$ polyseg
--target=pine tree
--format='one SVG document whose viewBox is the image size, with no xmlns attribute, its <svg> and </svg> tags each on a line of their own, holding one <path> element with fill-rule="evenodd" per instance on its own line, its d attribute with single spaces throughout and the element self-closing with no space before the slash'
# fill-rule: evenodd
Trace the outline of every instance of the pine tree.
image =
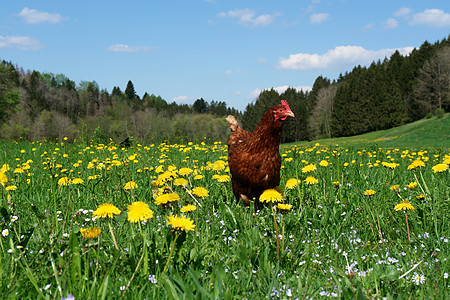
<svg viewBox="0 0 450 300">
<path fill-rule="evenodd" d="M 125 92 L 125 94 L 128 100 L 133 100 L 137 98 L 137 97 L 133 83 L 129 80 L 126 87 Z"/>
</svg>

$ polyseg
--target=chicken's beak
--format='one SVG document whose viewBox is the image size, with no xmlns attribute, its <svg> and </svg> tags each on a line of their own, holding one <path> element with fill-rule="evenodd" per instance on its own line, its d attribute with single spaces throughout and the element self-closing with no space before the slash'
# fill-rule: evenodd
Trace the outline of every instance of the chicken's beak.
<svg viewBox="0 0 450 300">
<path fill-rule="evenodd" d="M 295 117 L 294 113 L 290 110 L 286 112 L 286 116 L 293 117 Z"/>
</svg>

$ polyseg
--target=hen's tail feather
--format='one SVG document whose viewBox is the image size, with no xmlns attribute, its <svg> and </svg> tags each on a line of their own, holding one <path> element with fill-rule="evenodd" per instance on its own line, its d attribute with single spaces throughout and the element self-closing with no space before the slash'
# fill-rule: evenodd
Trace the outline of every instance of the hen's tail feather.
<svg viewBox="0 0 450 300">
<path fill-rule="evenodd" d="M 226 118 L 226 119 L 229 124 L 229 126 L 232 132 L 236 131 L 237 128 L 239 128 L 239 125 L 236 119 L 233 115 L 228 115 Z"/>
</svg>

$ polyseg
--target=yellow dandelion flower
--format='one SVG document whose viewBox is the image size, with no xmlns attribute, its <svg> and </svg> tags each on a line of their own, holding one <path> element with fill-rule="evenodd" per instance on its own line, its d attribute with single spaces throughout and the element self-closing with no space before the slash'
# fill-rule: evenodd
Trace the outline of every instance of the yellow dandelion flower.
<svg viewBox="0 0 450 300">
<path fill-rule="evenodd" d="M 193 179 L 196 180 L 200 180 L 204 178 L 204 176 L 200 174 L 198 174 L 194 176 Z"/>
<path fill-rule="evenodd" d="M 283 197 L 281 192 L 276 189 L 267 189 L 260 195 L 259 200 L 262 202 L 277 202 L 282 201 Z"/>
<path fill-rule="evenodd" d="M 176 230 L 182 230 L 189 231 L 187 230 L 193 231 L 195 228 L 196 227 L 193 222 L 190 218 L 182 217 L 175 216 L 171 215 L 172 216 L 168 216 L 168 223 Z"/>
<path fill-rule="evenodd" d="M 400 185 L 394 185 L 390 187 L 390 190 L 395 191 L 399 189 Z"/>
<path fill-rule="evenodd" d="M 447 164 L 443 163 L 442 164 L 438 164 L 432 167 L 433 172 L 436 173 L 441 173 L 449 169 L 449 166 Z"/>
<path fill-rule="evenodd" d="M 76 178 L 72 180 L 72 184 L 82 184 L 85 182 L 80 178 Z"/>
<path fill-rule="evenodd" d="M 88 180 L 94 180 L 98 178 L 100 176 L 98 175 L 90 175 L 92 176 L 88 176 Z"/>
<path fill-rule="evenodd" d="M 101 204 L 93 213 L 93 216 L 99 218 L 104 218 L 108 217 L 109 218 L 113 218 L 115 214 L 116 215 L 120 215 L 121 212 L 117 207 L 110 203 L 103 203 L 105 204 Z"/>
<path fill-rule="evenodd" d="M 187 186 L 189 182 L 188 181 L 187 179 L 183 178 L 178 178 L 174 180 L 173 183 L 176 186 Z"/>
<path fill-rule="evenodd" d="M 134 181 L 130 181 L 128 182 L 127 182 L 123 188 L 123 189 L 128 190 L 130 190 L 138 188 L 138 186 Z"/>
<path fill-rule="evenodd" d="M 415 197 L 418 199 L 422 199 L 426 198 L 426 195 L 422 194 L 419 195 Z"/>
<path fill-rule="evenodd" d="M 292 209 L 293 206 L 290 204 L 283 204 L 279 203 L 278 205 L 277 203 L 277 208 L 281 210 L 288 210 Z"/>
<path fill-rule="evenodd" d="M 208 197 L 209 193 L 208 190 L 202 187 L 196 187 L 192 189 L 192 193 L 198 197 L 199 197 L 203 198 Z"/>
<path fill-rule="evenodd" d="M 175 172 L 171 171 L 168 170 L 158 176 L 158 180 L 164 183 L 172 180 L 176 178 L 177 176 L 177 174 Z"/>
<path fill-rule="evenodd" d="M 178 170 L 178 174 L 182 176 L 188 176 L 194 171 L 190 168 L 185 167 L 181 168 Z"/>
<path fill-rule="evenodd" d="M 162 173 L 163 171 L 164 166 L 162 165 L 161 165 L 157 167 L 155 171 L 157 173 Z"/>
<path fill-rule="evenodd" d="M 0 172 L 0 183 L 2 186 L 6 186 L 4 185 L 8 182 L 8 178 L 4 172 Z"/>
<path fill-rule="evenodd" d="M 229 182 L 231 180 L 229 175 L 220 175 L 217 177 L 217 181 L 220 182 Z"/>
<path fill-rule="evenodd" d="M 309 164 L 302 168 L 302 172 L 305 173 L 310 173 L 316 170 L 316 165 L 314 164 Z"/>
<path fill-rule="evenodd" d="M 153 212 L 145 202 L 141 201 L 136 201 L 138 202 L 134 202 L 130 205 L 128 205 L 128 219 L 131 223 L 135 223 L 145 221 L 152 218 L 153 216 Z"/>
<path fill-rule="evenodd" d="M 412 182 L 408 184 L 407 187 L 408 188 L 412 190 L 413 189 L 416 187 L 417 187 L 418 183 L 416 182 Z"/>
<path fill-rule="evenodd" d="M 190 212 L 196 210 L 196 206 L 191 204 L 184 206 L 180 209 L 180 212 Z"/>
<path fill-rule="evenodd" d="M 311 185 L 318 184 L 318 180 L 315 178 L 311 176 L 309 176 L 305 179 L 305 183 L 309 185 Z"/>
<path fill-rule="evenodd" d="M 10 170 L 10 168 L 8 164 L 3 164 L 0 170 L 0 172 L 4 173 Z"/>
<path fill-rule="evenodd" d="M 7 191 L 17 190 L 17 186 L 13 185 L 9 185 L 11 186 L 8 186 L 4 189 Z"/>
<path fill-rule="evenodd" d="M 285 184 L 286 189 L 292 189 L 296 187 L 299 183 L 299 180 L 295 178 L 291 178 L 287 180 L 286 185 Z"/>
<path fill-rule="evenodd" d="M 24 173 L 24 169 L 22 168 L 15 168 L 14 172 L 15 174 L 19 174 Z"/>
<path fill-rule="evenodd" d="M 445 155 L 444 158 L 443 163 L 449 165 L 450 165 L 450 155 Z"/>
<path fill-rule="evenodd" d="M 418 159 L 414 160 L 407 168 L 409 170 L 416 169 L 414 168 L 420 167 L 424 167 L 425 165 L 425 164 L 422 160 Z"/>
<path fill-rule="evenodd" d="M 223 171 L 225 169 L 225 165 L 226 165 L 224 161 L 220 160 L 215 161 L 212 165 L 212 170 L 215 171 Z"/>
<path fill-rule="evenodd" d="M 67 177 L 61 177 L 58 181 L 58 185 L 61 186 L 66 186 L 71 184 L 71 179 Z"/>
<path fill-rule="evenodd" d="M 364 193 L 364 195 L 371 196 L 375 194 L 376 192 L 376 191 L 369 189 L 370 190 L 365 190 Z"/>
<path fill-rule="evenodd" d="M 91 227 L 87 228 L 82 228 L 81 227 L 80 232 L 85 239 L 93 239 L 98 238 L 101 233 L 101 229 L 96 227 Z"/>
<path fill-rule="evenodd" d="M 394 211 L 399 211 L 404 210 L 402 211 L 408 210 L 413 211 L 415 209 L 409 202 L 405 201 L 401 201 L 401 203 L 397 204 L 394 209 L 396 210 Z"/>
<path fill-rule="evenodd" d="M 323 167 L 327 167 L 329 163 L 327 162 L 329 161 L 323 160 L 321 161 L 320 161 L 319 165 Z"/>
<path fill-rule="evenodd" d="M 180 198 L 178 194 L 176 193 L 166 193 L 168 194 L 164 194 L 157 196 L 154 203 L 158 205 L 165 204 L 172 202 L 178 201 Z"/>
<path fill-rule="evenodd" d="M 339 187 L 340 185 L 339 181 L 333 181 L 332 183 L 335 187 Z"/>
</svg>

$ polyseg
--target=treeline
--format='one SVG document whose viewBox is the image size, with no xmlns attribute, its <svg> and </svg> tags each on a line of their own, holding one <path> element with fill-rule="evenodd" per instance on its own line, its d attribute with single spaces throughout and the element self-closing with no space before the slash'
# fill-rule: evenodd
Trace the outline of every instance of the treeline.
<svg viewBox="0 0 450 300">
<path fill-rule="evenodd" d="M 5 139 L 16 139 L 21 138 L 31 140 L 53 139 L 67 137 L 71 139 L 79 138 L 106 141 L 113 138 L 117 143 L 131 136 L 140 141 L 161 141 L 165 139 L 172 141 L 194 141 L 207 139 L 216 140 L 224 140 L 228 132 L 224 116 L 231 113 L 240 116 L 240 112 L 233 108 L 228 108 L 225 102 L 221 101 L 208 102 L 203 99 L 197 99 L 193 105 L 169 103 L 159 96 L 145 93 L 141 99 L 136 93 L 133 83 L 129 80 L 123 93 L 119 87 L 114 87 L 111 93 L 99 87 L 96 82 L 81 81 L 78 85 L 63 74 L 56 75 L 34 71 L 25 72 L 11 63 L 3 60 L 0 64 L 0 136 Z"/>
<path fill-rule="evenodd" d="M 26 71 L 6 61 L 0 61 L 0 137 L 6 139 L 22 139 L 35 140 L 63 138 L 108 141 L 109 137 L 118 142 L 132 136 L 140 142 L 168 140 L 172 142 L 200 141 L 205 139 L 226 141 L 229 131 L 224 117 L 229 114 L 235 115 L 244 129 L 253 130 L 266 110 L 286 99 L 297 118 L 288 118 L 284 126 L 282 142 L 289 142 L 355 135 L 377 130 L 382 130 L 408 123 L 432 114 L 450 111 L 450 45 L 448 38 L 433 44 L 425 42 L 406 57 L 397 52 L 383 61 L 374 62 L 368 67 L 357 66 L 350 72 L 341 75 L 334 81 L 319 75 L 309 93 L 290 88 L 280 94 L 273 89 L 262 91 L 256 100 L 248 105 L 243 113 L 226 105 L 223 101 L 207 101 L 202 98 L 196 100 L 193 105 L 170 103 L 157 95 L 145 93 L 141 98 L 136 94 L 133 83 L 129 80 L 123 92 L 119 87 L 114 87 L 111 93 L 99 87 L 96 82 L 83 81 L 77 84 L 62 74 L 55 75 L 36 71 Z"/>
<path fill-rule="evenodd" d="M 450 46 L 448 38 L 433 44 L 426 42 L 407 56 L 403 56 L 397 51 L 383 61 L 374 62 L 368 67 L 357 66 L 350 72 L 340 76 L 337 80 L 332 80 L 319 76 L 316 80 L 311 91 L 307 93 L 290 88 L 280 95 L 275 90 L 267 90 L 262 92 L 254 103 L 248 104 L 241 119 L 244 129 L 253 130 L 257 125 L 260 116 L 270 107 L 279 103 L 281 99 L 286 99 L 296 116 L 287 120 L 283 129 L 282 142 L 288 142 L 355 135 L 373 131 L 387 129 L 417 120 L 436 113 L 441 115 L 446 111 L 450 111 Z"/>
</svg>

